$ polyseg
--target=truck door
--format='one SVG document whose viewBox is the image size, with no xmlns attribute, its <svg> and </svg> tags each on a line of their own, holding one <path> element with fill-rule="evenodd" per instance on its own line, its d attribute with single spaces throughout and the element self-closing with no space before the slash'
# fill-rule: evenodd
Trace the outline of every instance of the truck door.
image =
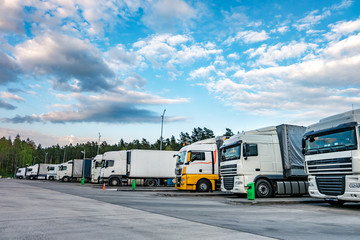
<svg viewBox="0 0 360 240">
<path fill-rule="evenodd" d="M 259 149 L 258 148 L 258 144 L 252 143 L 244 143 L 243 146 L 242 151 L 243 151 L 242 155 L 243 165 L 243 170 L 244 174 L 259 174 L 261 170 L 260 165 L 259 152 L 258 154 Z"/>
<path fill-rule="evenodd" d="M 212 152 L 208 151 L 209 152 L 199 151 L 191 151 L 190 154 L 190 160 L 189 167 L 187 167 L 187 173 L 190 174 L 212 174 L 213 170 L 213 157 Z"/>
</svg>

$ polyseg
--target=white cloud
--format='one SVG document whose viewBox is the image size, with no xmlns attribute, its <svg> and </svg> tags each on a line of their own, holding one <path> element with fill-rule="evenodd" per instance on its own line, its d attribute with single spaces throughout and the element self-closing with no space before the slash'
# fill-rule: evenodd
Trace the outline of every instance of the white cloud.
<svg viewBox="0 0 360 240">
<path fill-rule="evenodd" d="M 71 90 L 75 91 L 82 90 L 89 91 L 110 88 L 112 83 L 110 80 L 114 78 L 114 74 L 102 58 L 102 53 L 86 40 L 82 40 L 69 36 L 50 32 L 45 34 L 37 36 L 33 39 L 24 42 L 16 46 L 14 54 L 19 64 L 23 70 L 33 75 L 48 76 L 52 76 L 55 87 L 65 90 Z"/>
<path fill-rule="evenodd" d="M 190 71 L 189 77 L 190 75 L 190 79 L 203 78 L 208 78 L 212 72 L 216 72 L 216 71 L 215 67 L 211 65 L 211 66 L 206 67 L 202 67 L 191 72 Z"/>
<path fill-rule="evenodd" d="M 360 103 L 360 78 L 359 74 L 360 64 L 360 33 L 338 42 L 331 42 L 321 50 L 317 45 L 301 42 L 292 42 L 288 45 L 278 44 L 272 46 L 264 45 L 256 49 L 251 49 L 245 52 L 252 58 L 258 58 L 258 63 L 269 67 L 247 70 L 239 68 L 232 78 L 221 77 L 216 81 L 208 81 L 204 84 L 212 95 L 216 96 L 221 101 L 241 111 L 246 111 L 256 114 L 277 114 L 286 112 L 288 119 L 309 119 L 313 115 L 329 114 L 348 110 L 352 104 Z M 277 66 L 277 62 L 291 58 L 299 58 L 303 61 L 283 66 Z M 308 55 L 307 50 L 317 50 Z M 310 57 L 303 58 L 305 53 Z M 304 115 L 299 114 L 300 110 Z M 314 109 L 322 109 L 318 111 Z"/>
<path fill-rule="evenodd" d="M 24 31 L 24 26 L 23 19 L 25 15 L 23 12 L 23 7 L 24 1 L 20 0 L 0 0 L 0 31 L 16 33 L 23 33 Z"/>
<path fill-rule="evenodd" d="M 294 24 L 292 25 L 299 31 L 306 30 L 317 24 L 322 20 L 327 17 L 331 15 L 331 11 L 327 10 L 321 13 L 319 13 L 319 10 L 313 10 L 315 11 L 311 11 L 308 15 L 303 18 L 299 20 Z"/>
<path fill-rule="evenodd" d="M 240 58 L 240 56 L 236 53 L 232 53 L 227 56 L 227 57 L 234 60 L 239 60 Z"/>
<path fill-rule="evenodd" d="M 9 92 L 1 92 L 1 98 L 6 99 L 14 100 L 18 102 L 25 100 L 21 97 L 15 94 L 13 94 Z"/>
<path fill-rule="evenodd" d="M 260 47 L 256 49 L 248 49 L 245 53 L 249 54 L 249 57 L 252 58 L 259 57 L 255 65 L 277 66 L 279 61 L 282 61 L 286 59 L 297 58 L 301 57 L 306 51 L 310 49 L 310 50 L 314 49 L 318 46 L 314 44 L 310 44 L 302 42 L 296 42 L 294 41 L 289 44 L 285 45 L 281 43 L 271 46 L 265 45 L 265 44 Z"/>
<path fill-rule="evenodd" d="M 250 30 L 248 31 L 241 31 L 237 33 L 235 37 L 230 37 L 226 39 L 224 43 L 228 45 L 230 45 L 236 41 L 242 40 L 244 43 L 254 43 L 264 41 L 268 39 L 269 39 L 269 37 L 267 33 L 263 30 L 259 32 L 258 32 Z"/>
<path fill-rule="evenodd" d="M 325 37 L 330 40 L 337 40 L 341 38 L 343 36 L 347 36 L 352 33 L 359 31 L 360 31 L 360 19 L 358 19 L 354 21 L 345 21 L 339 22 L 335 24 L 330 24 L 329 27 L 331 28 L 331 32 L 325 34 Z"/>
<path fill-rule="evenodd" d="M 197 17 L 198 11 L 194 7 L 190 5 L 186 2 L 182 0 L 152 0 L 148 2 L 150 3 L 143 6 L 144 10 L 144 15 L 142 21 L 145 25 L 159 32 L 171 31 L 177 26 L 187 29 L 186 28 L 193 23 L 191 21 Z"/>
</svg>

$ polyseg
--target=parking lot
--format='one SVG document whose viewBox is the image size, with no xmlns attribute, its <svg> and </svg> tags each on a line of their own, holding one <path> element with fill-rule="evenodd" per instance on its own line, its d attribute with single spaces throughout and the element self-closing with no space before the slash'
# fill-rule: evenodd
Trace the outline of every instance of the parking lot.
<svg viewBox="0 0 360 240">
<path fill-rule="evenodd" d="M 104 191 L 101 185 L 44 181 L 0 179 L 0 227 L 1 239 L 100 239 L 118 239 L 124 237 L 131 239 L 196 239 L 200 238 L 215 239 L 229 239 L 234 237 L 244 239 L 356 239 L 360 228 L 359 214 L 360 204 L 354 203 L 348 203 L 341 207 L 335 207 L 321 201 L 307 197 L 279 197 L 271 199 L 257 199 L 253 201 L 247 200 L 246 196 L 240 197 L 219 192 L 207 193 L 200 193 L 180 192 L 171 187 L 152 188 L 138 187 L 134 190 L 129 187 L 107 187 Z"/>
</svg>

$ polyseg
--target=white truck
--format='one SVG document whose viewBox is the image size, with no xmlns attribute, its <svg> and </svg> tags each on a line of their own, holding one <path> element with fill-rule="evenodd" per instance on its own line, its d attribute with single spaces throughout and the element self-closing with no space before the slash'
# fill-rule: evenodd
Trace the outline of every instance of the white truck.
<svg viewBox="0 0 360 240">
<path fill-rule="evenodd" d="M 57 176 L 58 170 L 60 165 L 58 164 L 50 164 L 49 166 L 48 164 L 47 171 L 47 178 L 45 179 L 52 180 L 57 180 Z"/>
<path fill-rule="evenodd" d="M 355 110 L 339 114 L 322 119 L 318 122 L 307 127 L 303 140 L 303 151 L 305 155 L 307 174 L 308 172 L 309 190 L 310 196 L 324 199 L 331 204 L 336 205 L 341 205 L 346 201 L 360 202 L 360 139 L 360 109 Z"/>
<path fill-rule="evenodd" d="M 146 186 L 152 186 L 165 185 L 167 181 L 175 177 L 174 169 L 176 164 L 174 156 L 177 152 L 173 151 L 145 150 L 125 150 L 121 151 L 115 151 L 105 152 L 103 155 L 102 166 L 100 178 L 100 183 L 107 183 L 111 186 L 122 185 L 123 182 L 128 182 L 128 179 L 139 179 L 143 180 Z"/>
<path fill-rule="evenodd" d="M 302 195 L 307 193 L 307 176 L 305 172 L 304 161 L 304 157 L 302 153 L 301 143 L 302 137 L 305 131 L 305 127 L 299 126 L 282 124 L 278 126 L 273 126 L 254 130 L 241 133 L 233 136 L 225 142 L 221 148 L 220 174 L 221 178 L 221 191 L 230 192 L 237 194 L 242 194 L 247 192 L 248 187 L 254 184 L 254 190 L 257 197 L 262 198 L 272 197 L 276 195 Z"/>
<path fill-rule="evenodd" d="M 15 178 L 16 177 L 18 179 L 24 179 L 26 176 L 26 168 L 18 168 L 16 172 Z"/>
<path fill-rule="evenodd" d="M 26 178 L 31 180 L 36 179 L 42 179 L 46 180 L 48 175 L 48 168 L 51 166 L 57 166 L 52 164 L 38 163 L 40 164 L 36 164 L 27 168 L 26 177 Z"/>
<path fill-rule="evenodd" d="M 73 180 L 77 181 L 81 181 L 82 178 L 85 178 L 86 181 L 89 181 L 91 176 L 91 159 L 73 159 L 60 165 L 59 168 L 57 178 L 62 181 L 64 182 L 68 182 Z"/>
<path fill-rule="evenodd" d="M 92 159 L 91 166 L 91 183 L 100 183 L 100 174 L 102 163 L 102 154 L 98 154 Z"/>
<path fill-rule="evenodd" d="M 219 171 L 219 148 L 222 144 L 225 138 L 226 137 L 218 137 L 202 140 L 185 146 L 181 148 L 177 155 L 176 167 L 175 171 L 176 175 L 175 183 L 175 187 L 180 190 L 188 190 L 202 192 L 215 191 L 213 190 L 219 189 L 220 184 Z"/>
</svg>

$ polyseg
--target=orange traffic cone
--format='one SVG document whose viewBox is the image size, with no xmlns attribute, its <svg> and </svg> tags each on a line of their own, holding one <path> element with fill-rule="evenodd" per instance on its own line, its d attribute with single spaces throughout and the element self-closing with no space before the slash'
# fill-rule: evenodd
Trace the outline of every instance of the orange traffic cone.
<svg viewBox="0 0 360 240">
<path fill-rule="evenodd" d="M 105 184 L 104 182 L 102 189 L 103 190 L 107 189 L 105 188 Z"/>
</svg>

